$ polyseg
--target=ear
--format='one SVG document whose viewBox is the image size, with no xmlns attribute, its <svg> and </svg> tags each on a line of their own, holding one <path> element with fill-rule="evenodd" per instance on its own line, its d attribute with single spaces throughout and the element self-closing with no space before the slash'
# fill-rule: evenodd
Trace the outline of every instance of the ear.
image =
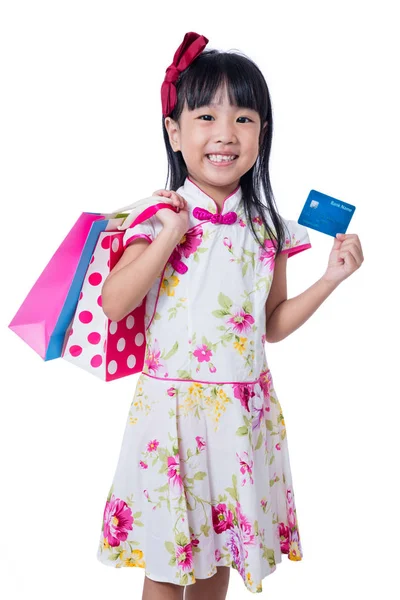
<svg viewBox="0 0 400 600">
<path fill-rule="evenodd" d="M 170 144 L 174 152 L 180 151 L 180 132 L 178 123 L 170 117 L 166 117 L 164 122 L 169 138 Z"/>
<path fill-rule="evenodd" d="M 262 142 L 263 143 L 265 135 L 267 131 L 268 121 L 266 121 L 263 125 L 260 132 L 260 139 L 259 143 L 261 147 Z"/>
</svg>

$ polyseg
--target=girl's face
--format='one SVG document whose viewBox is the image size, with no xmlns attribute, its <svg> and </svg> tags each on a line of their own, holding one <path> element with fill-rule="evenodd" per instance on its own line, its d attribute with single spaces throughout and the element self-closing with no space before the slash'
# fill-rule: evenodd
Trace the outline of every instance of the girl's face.
<svg viewBox="0 0 400 600">
<path fill-rule="evenodd" d="M 167 116 L 165 123 L 171 146 L 174 151 L 181 151 L 190 177 L 198 186 L 215 200 L 221 202 L 238 187 L 241 177 L 255 164 L 259 151 L 261 122 L 258 112 L 230 105 L 226 89 L 224 86 L 218 93 L 210 105 L 189 111 L 186 102 L 179 123 Z M 227 162 L 217 162 L 218 156 L 222 154 L 229 156 L 236 156 L 234 160 Z"/>
</svg>

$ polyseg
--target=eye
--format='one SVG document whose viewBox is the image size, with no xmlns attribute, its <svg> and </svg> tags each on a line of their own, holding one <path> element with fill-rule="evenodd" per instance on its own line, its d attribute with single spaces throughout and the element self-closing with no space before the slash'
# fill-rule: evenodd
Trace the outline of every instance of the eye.
<svg viewBox="0 0 400 600">
<path fill-rule="evenodd" d="M 210 115 L 206 114 L 205 115 L 201 115 L 197 118 L 202 119 L 204 118 L 202 117 L 210 117 L 211 119 L 215 118 Z M 246 117 L 238 117 L 238 119 L 247 119 L 248 122 L 253 122 L 250 118 Z M 207 118 L 206 120 L 208 120 Z"/>
</svg>

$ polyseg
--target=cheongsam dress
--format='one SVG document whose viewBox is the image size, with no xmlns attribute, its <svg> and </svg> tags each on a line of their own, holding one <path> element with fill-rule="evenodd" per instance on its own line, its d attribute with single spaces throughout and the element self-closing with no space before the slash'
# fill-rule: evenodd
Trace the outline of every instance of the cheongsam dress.
<svg viewBox="0 0 400 600">
<path fill-rule="evenodd" d="M 218 566 L 228 566 L 238 571 L 248 592 L 262 592 L 262 579 L 274 571 L 283 554 L 293 561 L 301 560 L 302 552 L 283 413 L 268 365 L 265 348 L 266 313 L 265 306 L 273 278 L 275 249 L 259 216 L 255 214 L 253 221 L 264 241 L 263 248 L 255 240 L 245 216 L 240 185 L 225 201 L 221 213 L 212 198 L 187 177 L 177 192 L 188 201 L 189 227 L 146 296 L 146 355 L 130 406 L 116 470 L 105 504 L 97 557 L 103 564 L 115 567 L 142 567 L 150 579 L 185 586 L 214 575 Z M 296 222 L 283 219 L 288 231 L 283 252 L 290 256 L 311 247 L 307 229 Z M 151 243 L 163 228 L 156 216 L 125 231 L 124 247 L 138 237 L 145 237 Z"/>
</svg>

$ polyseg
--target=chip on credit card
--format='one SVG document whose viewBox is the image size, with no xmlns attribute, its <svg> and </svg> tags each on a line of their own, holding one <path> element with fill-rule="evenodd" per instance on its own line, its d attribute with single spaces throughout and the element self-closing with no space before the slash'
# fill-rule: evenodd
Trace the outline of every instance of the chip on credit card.
<svg viewBox="0 0 400 600">
<path fill-rule="evenodd" d="M 356 207 L 352 205 L 315 190 L 311 190 L 306 201 L 297 223 L 335 237 L 337 233 L 345 233 L 353 215 Z"/>
</svg>

